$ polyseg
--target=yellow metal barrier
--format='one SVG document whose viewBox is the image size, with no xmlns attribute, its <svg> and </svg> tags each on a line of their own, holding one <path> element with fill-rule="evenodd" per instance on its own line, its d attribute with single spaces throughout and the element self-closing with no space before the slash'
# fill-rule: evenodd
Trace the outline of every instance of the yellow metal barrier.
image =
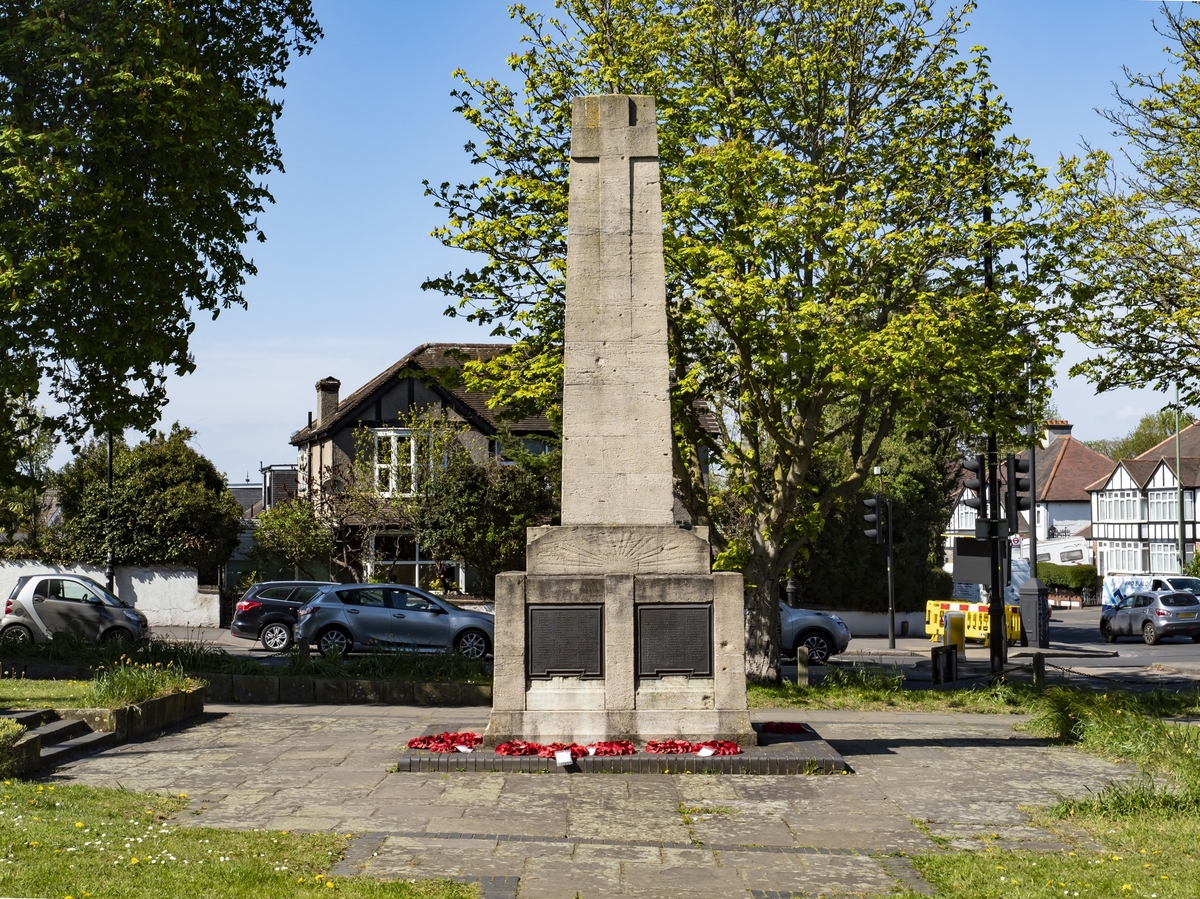
<svg viewBox="0 0 1200 899">
<path fill-rule="evenodd" d="M 944 616 L 947 611 L 960 611 L 965 614 L 966 626 L 965 635 L 968 640 L 981 640 L 986 646 L 990 638 L 990 623 L 989 606 L 985 604 L 932 600 L 927 602 L 925 628 L 927 634 L 932 642 L 941 642 L 944 634 Z M 1018 606 L 1006 606 L 1006 619 L 1008 643 L 1014 643 L 1020 638 L 1020 612 Z"/>
</svg>

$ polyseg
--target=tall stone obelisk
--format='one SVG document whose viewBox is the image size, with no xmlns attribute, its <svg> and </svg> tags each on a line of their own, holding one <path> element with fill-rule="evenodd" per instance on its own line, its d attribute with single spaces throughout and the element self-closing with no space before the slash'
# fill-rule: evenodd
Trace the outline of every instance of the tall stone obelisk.
<svg viewBox="0 0 1200 899">
<path fill-rule="evenodd" d="M 746 710 L 742 576 L 711 570 L 707 528 L 679 528 L 674 521 L 667 315 L 654 98 L 615 95 L 577 98 L 573 101 L 564 365 L 562 526 L 528 529 L 526 571 L 497 576 L 493 708 L 486 739 L 492 744 L 508 739 L 582 741 L 623 738 L 755 739 Z"/>
<path fill-rule="evenodd" d="M 562 494 L 563 525 L 670 525 L 674 524 L 666 301 L 657 138 L 653 97 L 612 96 L 579 97 L 573 105 L 567 267 L 563 417 L 563 480 L 572 486 Z"/>
</svg>

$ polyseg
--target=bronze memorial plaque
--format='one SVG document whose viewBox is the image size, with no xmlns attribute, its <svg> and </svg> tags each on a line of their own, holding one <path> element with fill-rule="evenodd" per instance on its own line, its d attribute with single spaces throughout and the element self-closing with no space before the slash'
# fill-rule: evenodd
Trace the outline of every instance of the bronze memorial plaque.
<svg viewBox="0 0 1200 899">
<path fill-rule="evenodd" d="M 712 605 L 707 603 L 687 604 L 654 603 L 637 605 L 636 612 L 637 677 L 652 678 L 676 674 L 684 674 L 696 677 L 713 677 L 713 630 Z"/>
<path fill-rule="evenodd" d="M 548 604 L 527 606 L 527 670 L 529 678 L 544 679 L 556 676 L 575 676 L 583 678 L 603 678 L 603 609 L 601 605 L 565 604 Z"/>
</svg>

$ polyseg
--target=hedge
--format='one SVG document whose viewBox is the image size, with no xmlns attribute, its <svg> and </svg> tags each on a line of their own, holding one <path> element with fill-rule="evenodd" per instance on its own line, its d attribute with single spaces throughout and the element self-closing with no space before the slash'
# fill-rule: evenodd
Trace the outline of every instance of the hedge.
<svg viewBox="0 0 1200 899">
<path fill-rule="evenodd" d="M 1048 587 L 1068 588 L 1072 590 L 1093 592 L 1096 588 L 1097 582 L 1097 571 L 1094 565 L 1062 565 L 1049 562 L 1039 562 L 1037 566 L 1037 577 Z"/>
</svg>

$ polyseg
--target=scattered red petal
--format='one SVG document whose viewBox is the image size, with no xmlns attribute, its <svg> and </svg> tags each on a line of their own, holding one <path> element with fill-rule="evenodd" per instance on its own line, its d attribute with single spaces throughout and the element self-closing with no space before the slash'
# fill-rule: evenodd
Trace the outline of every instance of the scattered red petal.
<svg viewBox="0 0 1200 899">
<path fill-rule="evenodd" d="M 702 748 L 712 748 L 714 756 L 729 756 L 742 754 L 743 750 L 736 742 L 725 740 L 713 740 L 693 744 L 691 751 L 697 752 Z"/>
<path fill-rule="evenodd" d="M 589 748 L 595 756 L 621 756 L 634 754 L 635 750 L 634 744 L 625 740 L 619 740 L 615 741 L 600 741 L 589 745 Z"/>
<path fill-rule="evenodd" d="M 503 756 L 534 756 L 538 755 L 541 748 L 541 744 L 517 740 L 500 743 L 495 749 L 495 754 Z"/>
<path fill-rule="evenodd" d="M 567 743 L 556 742 L 554 743 L 543 745 L 538 750 L 537 755 L 542 758 L 553 758 L 558 751 L 570 750 L 572 759 L 577 759 L 587 754 L 587 748 L 576 743 L 565 744 Z"/>
<path fill-rule="evenodd" d="M 653 740 L 646 743 L 646 752 L 654 754 L 685 754 L 693 751 L 691 742 L 684 740 Z"/>
<path fill-rule="evenodd" d="M 472 748 L 482 743 L 481 735 L 469 732 L 444 732 L 440 734 L 417 737 L 412 739 L 408 743 L 408 748 L 437 752 L 455 752 L 457 746 L 464 746 Z"/>
</svg>

